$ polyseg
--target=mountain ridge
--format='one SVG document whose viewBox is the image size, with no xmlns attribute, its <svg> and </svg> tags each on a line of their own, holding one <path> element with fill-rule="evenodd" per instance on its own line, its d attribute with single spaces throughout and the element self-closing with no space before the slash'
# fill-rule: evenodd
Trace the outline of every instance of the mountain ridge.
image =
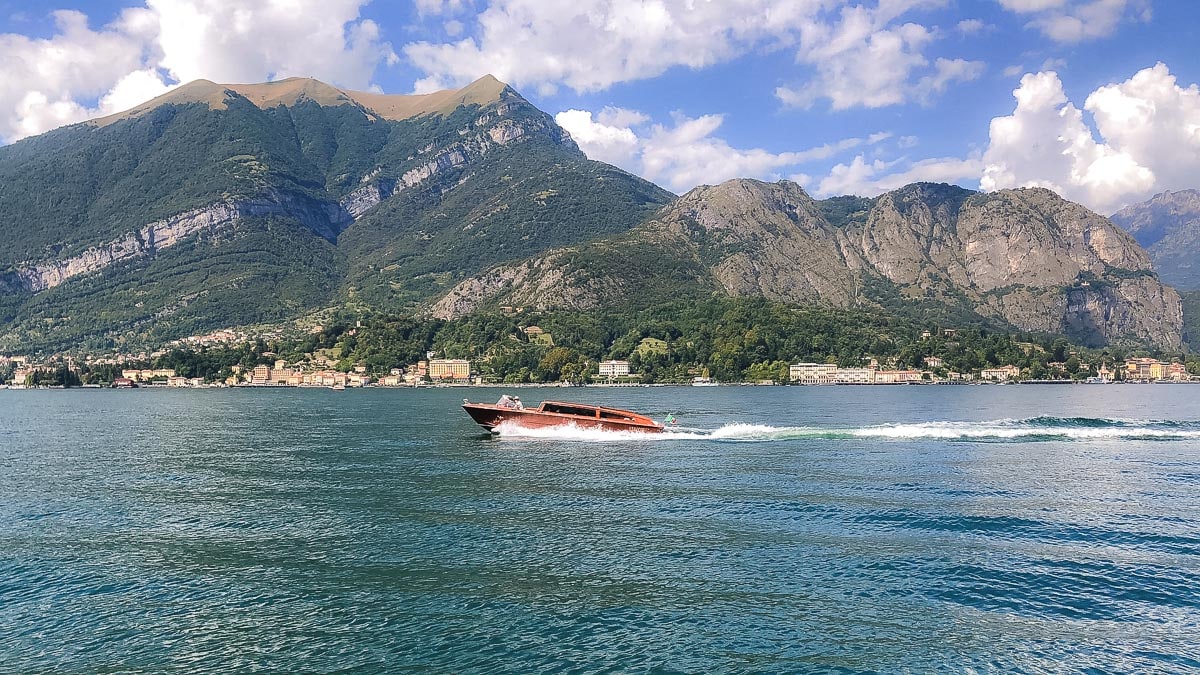
<svg viewBox="0 0 1200 675">
<path fill-rule="evenodd" d="M 204 79 L 190 81 L 131 109 L 81 123 L 88 126 L 100 127 L 146 114 L 164 105 L 203 103 L 216 110 L 226 109 L 230 91 L 243 97 L 261 109 L 267 109 L 281 105 L 289 107 L 308 100 L 324 106 L 354 105 L 385 120 L 399 121 L 428 114 L 447 115 L 463 105 L 488 105 L 499 101 L 506 92 L 513 91 L 489 73 L 461 89 L 442 90 L 425 94 L 403 95 L 358 91 L 339 88 L 312 78 L 295 77 L 263 83 L 223 84 Z"/>
<path fill-rule="evenodd" d="M 0 148 L 0 324 L 0 348 L 109 347 L 138 340 L 165 340 L 199 330 L 283 320 L 337 304 L 451 318 L 503 303 L 548 308 L 633 308 L 716 296 L 759 297 L 793 306 L 870 307 L 957 322 L 1067 335 L 1087 344 L 1137 340 L 1171 350 L 1182 346 L 1180 296 L 1160 283 L 1144 250 L 1108 220 L 1043 189 L 980 193 L 949 185 L 917 182 L 877 197 L 815 200 L 795 183 L 736 179 L 676 196 L 621 169 L 587 159 L 564 129 L 502 82 L 487 75 L 466 88 L 413 97 L 351 92 L 302 77 L 249 86 L 196 81 L 111 119 L 67 127 Z"/>
<path fill-rule="evenodd" d="M 1200 264 L 1196 264 L 1196 256 L 1200 249 L 1200 190 L 1166 191 L 1155 195 L 1147 201 L 1127 206 L 1111 216 L 1113 221 L 1131 233 L 1150 255 L 1156 269 L 1165 281 L 1183 290 L 1192 291 L 1200 290 Z"/>
<path fill-rule="evenodd" d="M 210 260 L 222 260 L 218 276 L 229 297 L 249 306 L 237 315 L 255 321 L 279 319 L 350 298 L 369 297 L 390 309 L 401 310 L 483 265 L 536 253 L 543 247 L 630 228 L 672 195 L 639 178 L 586 158 L 567 133 L 510 88 L 488 76 L 466 88 L 419 98 L 433 112 L 391 121 L 327 86 L 303 80 L 271 85 L 279 96 L 261 98 L 261 106 L 235 90 L 201 83 L 166 101 L 103 125 L 74 125 L 0 148 L 0 284 L 0 349 L 17 345 L 65 346 L 79 341 L 102 346 L 158 321 L 154 335 L 179 336 L 180 331 L 219 326 L 229 312 L 215 311 L 170 328 L 181 307 L 216 294 L 204 284 Z M 469 241 L 455 235 L 458 219 L 469 216 L 477 237 Z M 305 288 L 294 303 L 274 303 L 294 282 Z M 139 276 L 158 269 L 155 285 L 137 289 Z M 424 241 L 445 242 L 436 256 L 424 256 Z M 503 194 L 503 207 L 472 212 Z M 267 240 L 277 233 L 291 243 L 282 250 Z M 554 213 L 571 215 L 572 227 L 555 221 Z M 213 107 L 206 95 L 219 92 L 221 106 Z M 323 271 L 314 276 L 299 266 Z M 402 279 L 388 269 L 411 274 Z"/>
<path fill-rule="evenodd" d="M 585 309 L 605 306 L 603 296 L 629 297 L 632 288 L 660 288 L 665 292 L 758 295 L 795 304 L 818 303 L 842 308 L 865 300 L 879 305 L 910 302 L 955 306 L 1020 329 L 1066 334 L 1093 345 L 1115 340 L 1144 340 L 1169 349 L 1181 348 L 1182 314 L 1178 293 L 1157 281 L 1146 253 L 1126 234 L 1104 218 L 1041 188 L 979 193 L 948 185 L 912 184 L 870 200 L 870 209 L 835 226 L 824 217 L 822 206 L 795 184 L 735 179 L 717 186 L 701 186 L 687 193 L 628 234 L 489 271 L 465 282 L 431 307 L 432 315 L 449 319 L 494 303 Z M 652 257 L 665 258 L 676 252 L 685 269 L 676 273 L 688 282 L 681 285 L 654 273 L 639 282 L 619 261 L 638 247 L 656 250 Z"/>
</svg>

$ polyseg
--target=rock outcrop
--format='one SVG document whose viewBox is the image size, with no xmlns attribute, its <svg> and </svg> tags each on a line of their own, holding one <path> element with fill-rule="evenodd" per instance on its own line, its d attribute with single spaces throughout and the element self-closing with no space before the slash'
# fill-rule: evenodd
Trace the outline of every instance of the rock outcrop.
<svg viewBox="0 0 1200 675">
<path fill-rule="evenodd" d="M 155 254 L 202 233 L 214 234 L 223 228 L 243 218 L 275 216 L 293 218 L 324 238 L 334 240 L 343 228 L 354 220 L 350 213 L 337 204 L 321 202 L 271 190 L 259 198 L 224 202 L 193 210 L 148 224 L 117 240 L 90 247 L 75 256 L 19 265 L 15 271 L 4 274 L 0 282 L 17 291 L 36 293 L 55 287 L 73 278 L 102 271 L 111 265 Z"/>
</svg>

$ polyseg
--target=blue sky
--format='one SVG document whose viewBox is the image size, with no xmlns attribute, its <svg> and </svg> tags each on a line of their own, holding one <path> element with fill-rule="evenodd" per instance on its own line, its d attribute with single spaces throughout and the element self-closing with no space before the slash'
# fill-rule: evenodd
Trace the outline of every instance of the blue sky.
<svg viewBox="0 0 1200 675">
<path fill-rule="evenodd" d="M 0 2 L 0 138 L 7 142 L 63 124 L 124 109 L 191 78 L 237 83 L 308 75 L 348 88 L 410 93 L 462 85 L 488 72 L 502 78 L 567 128 L 591 157 L 619 165 L 677 192 L 734 177 L 796 180 L 817 197 L 849 193 L 873 195 L 915 180 L 945 181 L 986 190 L 1040 184 L 1105 214 L 1164 190 L 1200 187 L 1200 6 L 1188 0 L 874 0 L 847 3 L 824 0 L 414 0 L 50 0 L 46 2 Z"/>
</svg>

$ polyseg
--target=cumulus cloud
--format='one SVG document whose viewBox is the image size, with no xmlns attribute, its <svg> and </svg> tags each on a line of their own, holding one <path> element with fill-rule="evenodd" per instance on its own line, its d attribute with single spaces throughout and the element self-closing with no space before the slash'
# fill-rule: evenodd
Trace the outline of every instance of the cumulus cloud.
<svg viewBox="0 0 1200 675">
<path fill-rule="evenodd" d="M 785 4 L 760 0 L 727 0 L 720 2 L 696 2 L 692 0 L 580 0 L 548 3 L 541 0 L 493 0 L 484 11 L 474 17 L 477 29 L 472 37 L 449 43 L 422 41 L 406 45 L 403 51 L 413 64 L 428 75 L 416 84 L 419 93 L 469 82 L 485 71 L 518 86 L 531 86 L 547 93 L 562 85 L 579 92 L 598 91 L 620 82 L 654 77 L 675 66 L 701 68 L 730 59 L 760 45 L 792 41 L 791 34 L 800 19 L 814 15 L 821 7 L 821 0 L 794 0 Z"/>
<path fill-rule="evenodd" d="M 448 42 L 419 41 L 405 46 L 403 52 L 426 76 L 416 83 L 415 91 L 421 93 L 463 84 L 488 71 L 514 85 L 549 94 L 564 86 L 579 92 L 594 92 L 622 82 L 656 77 L 673 67 L 704 68 L 757 50 L 796 49 L 798 65 L 816 72 L 811 84 L 779 88 L 778 97 L 788 105 L 805 106 L 820 98 L 829 98 L 837 109 L 861 105 L 875 107 L 902 102 L 917 94 L 916 78 L 927 74 L 930 64 L 922 52 L 937 37 L 930 29 L 915 23 L 900 23 L 897 18 L 912 9 L 941 4 L 938 0 L 881 0 L 870 5 L 839 8 L 824 0 L 729 0 L 700 2 L 696 0 L 575 0 L 569 3 L 548 3 L 541 0 L 491 0 L 483 11 L 470 17 L 476 22 L 471 36 Z M 961 77 L 977 76 L 978 68 L 960 70 Z M 442 12 L 442 3 L 423 0 Z"/>
<path fill-rule="evenodd" d="M 1144 199 L 1158 191 L 1195 187 L 1195 177 L 1200 171 L 1200 89 L 1194 84 L 1181 88 L 1165 64 L 1160 63 L 1139 72 L 1125 82 L 1100 87 L 1087 97 L 1082 111 L 1067 99 L 1057 73 L 1045 72 L 1025 75 L 1014 94 L 1017 104 L 1012 115 L 993 119 L 990 126 L 990 144 L 983 157 L 984 169 L 980 184 L 984 190 L 1034 186 L 1046 187 L 1102 213 L 1112 213 L 1125 204 Z M 1100 137 L 1097 141 L 1084 118 L 1084 110 L 1091 114 Z"/>
<path fill-rule="evenodd" d="M 225 82 L 254 82 L 293 76 L 311 76 L 351 88 L 369 88 L 375 68 L 398 59 L 373 22 L 357 18 L 360 7 L 368 0 L 292 0 L 286 3 L 244 3 L 239 0 L 146 0 L 145 6 L 125 9 L 112 23 L 97 30 L 90 29 L 86 15 L 73 11 L 55 12 L 56 33 L 50 38 L 34 39 L 12 34 L 0 35 L 0 52 L 6 55 L 0 67 L 0 140 L 10 141 L 64 124 L 121 111 L 162 93 L 174 85 L 199 78 Z"/>
<path fill-rule="evenodd" d="M 1076 43 L 1087 40 L 1111 36 L 1122 21 L 1131 20 L 1149 21 L 1151 14 L 1149 0 L 998 0 L 1003 7 L 1013 12 L 1031 17 L 1027 26 L 1040 31 L 1045 36 L 1059 43 Z"/>
<path fill-rule="evenodd" d="M 785 175 L 800 176 L 807 182 L 808 175 L 796 173 L 794 168 L 809 162 L 830 159 L 851 149 L 876 145 L 892 137 L 890 132 L 877 132 L 862 138 L 847 138 L 802 150 L 775 153 L 759 148 L 736 148 L 716 135 L 725 120 L 724 115 L 712 114 L 692 118 L 680 113 L 673 114 L 671 124 L 652 123 L 649 117 L 638 111 L 609 107 L 594 116 L 588 111 L 570 110 L 559 113 L 555 120 L 567 130 L 590 158 L 610 163 L 642 176 L 680 194 L 700 184 L 714 184 L 733 178 L 744 177 L 777 180 Z"/>
<path fill-rule="evenodd" d="M 940 58 L 935 61 L 933 73 L 928 73 L 929 61 L 923 52 L 935 38 L 934 31 L 915 23 L 890 25 L 907 6 L 903 3 L 882 3 L 875 9 L 858 6 L 843 8 L 839 23 L 826 25 L 812 24 L 796 58 L 799 62 L 810 65 L 815 71 L 815 77 L 800 87 L 782 86 L 775 90 L 776 97 L 787 106 L 807 108 L 819 99 L 828 99 L 834 111 L 858 106 L 874 108 L 898 104 L 911 99 L 928 100 L 931 95 L 943 91 L 950 82 L 977 79 L 984 70 L 983 62 Z"/>
<path fill-rule="evenodd" d="M 638 151 L 639 143 L 638 137 L 628 125 L 637 120 L 629 120 L 623 125 L 621 119 L 605 118 L 603 114 L 595 121 L 591 112 L 583 110 L 568 110 L 558 113 L 555 117 L 557 123 L 569 132 L 580 147 L 592 159 L 623 167 L 631 167 Z"/>
<path fill-rule="evenodd" d="M 0 35 L 0 52 L 6 56 L 0 68 L 0 139 L 13 139 L 37 133 L 58 126 L 83 120 L 96 112 L 79 101 L 96 100 L 128 74 L 141 69 L 145 61 L 145 50 L 137 40 L 122 30 L 94 31 L 88 28 L 86 15 L 74 11 L 59 11 L 52 14 L 58 32 L 50 39 L 34 39 L 12 34 Z"/>
</svg>

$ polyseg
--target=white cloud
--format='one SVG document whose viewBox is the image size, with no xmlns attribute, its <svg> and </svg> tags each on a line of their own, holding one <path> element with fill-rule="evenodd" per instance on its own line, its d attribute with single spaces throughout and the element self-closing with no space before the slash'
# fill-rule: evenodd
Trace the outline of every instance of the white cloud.
<svg viewBox="0 0 1200 675">
<path fill-rule="evenodd" d="M 720 2 L 689 0 L 574 0 L 570 2 L 546 2 L 542 0 L 492 0 L 477 17 L 472 37 L 449 43 L 418 41 L 402 48 L 414 65 L 428 75 L 417 82 L 418 93 L 469 82 L 486 71 L 517 87 L 533 87 L 547 93 L 562 85 L 579 92 L 599 91 L 619 82 L 654 77 L 677 65 L 698 69 L 722 62 L 758 47 L 770 47 L 794 42 L 798 25 L 819 12 L 824 0 L 794 0 L 784 3 L 761 0 L 724 0 Z"/>
<path fill-rule="evenodd" d="M 598 113 L 597 118 L 602 124 L 617 126 L 623 126 L 627 127 L 641 125 L 650 121 L 650 117 L 638 111 L 617 107 L 607 106 Z"/>
<path fill-rule="evenodd" d="M 0 66 L 0 139 L 10 141 L 58 126 L 122 110 L 164 92 L 171 84 L 202 78 L 223 82 L 255 82 L 291 76 L 311 76 L 351 88 L 371 88 L 371 76 L 380 63 L 394 63 L 397 57 L 380 37 L 379 27 L 370 20 L 358 20 L 359 9 L 368 0 L 291 0 L 287 2 L 245 3 L 238 0 L 146 0 L 146 6 L 126 9 L 112 23 L 96 31 L 89 28 L 85 14 L 72 11 L 54 12 L 57 33 L 48 39 L 33 39 L 13 34 L 0 35 L 0 52 L 6 56 Z"/>
<path fill-rule="evenodd" d="M 785 170 L 810 162 L 829 159 L 854 148 L 876 145 L 892 137 L 891 132 L 876 132 L 864 138 L 847 138 L 803 150 L 775 153 L 759 148 L 736 148 L 715 135 L 724 122 L 724 115 L 714 114 L 691 118 L 675 112 L 671 125 L 650 124 L 650 118 L 641 112 L 608 107 L 596 115 L 584 110 L 567 110 L 556 115 L 556 121 L 567 130 L 590 158 L 611 163 L 680 193 L 702 184 L 715 184 L 732 178 L 745 177 L 776 180 L 785 175 Z"/>
<path fill-rule="evenodd" d="M 94 114 L 81 102 L 95 100 L 128 74 L 141 68 L 145 59 L 144 49 L 138 41 L 123 31 L 93 31 L 88 28 L 86 15 L 73 11 L 60 11 L 53 13 L 58 34 L 48 39 L 32 39 L 12 34 L 0 35 L 0 53 L 6 55 L 0 68 L 0 138 L 9 140 L 37 133 L 56 126 L 80 121 Z"/>
<path fill-rule="evenodd" d="M 956 25 L 956 30 L 964 36 L 968 36 L 976 34 L 982 31 L 986 26 L 982 20 L 976 19 L 967 19 L 959 21 Z"/>
<path fill-rule="evenodd" d="M 969 182 L 978 177 L 983 163 L 976 157 L 962 158 L 932 158 L 910 163 L 904 159 L 885 162 L 878 159 L 869 162 L 860 153 L 848 164 L 836 164 L 827 176 L 821 180 L 815 191 L 818 197 L 850 194 L 862 196 L 876 196 L 914 182 L 939 182 L 952 183 Z M 904 170 L 888 171 L 904 164 Z"/>
<path fill-rule="evenodd" d="M 937 58 L 933 73 L 928 73 L 929 62 L 923 53 L 936 37 L 934 32 L 916 23 L 890 25 L 899 14 L 910 6 L 903 3 L 882 3 L 874 10 L 861 6 L 843 8 L 839 23 L 832 25 L 811 25 L 796 59 L 814 68 L 817 76 L 800 87 L 780 86 L 775 92 L 778 99 L 787 106 L 807 108 L 819 99 L 827 98 L 835 111 L 859 106 L 875 108 L 902 103 L 913 98 L 928 100 L 931 95 L 943 91 L 950 82 L 971 80 L 980 76 L 984 69 L 982 62 Z"/>
<path fill-rule="evenodd" d="M 558 113 L 555 117 L 556 122 L 570 133 L 572 137 L 589 158 L 623 167 L 631 167 L 638 151 L 639 139 L 630 126 L 621 124 L 621 120 L 602 117 L 594 122 L 592 112 L 581 110 L 568 110 Z"/>
<path fill-rule="evenodd" d="M 237 0 L 146 0 L 158 23 L 157 45 L 162 54 L 158 64 L 181 82 L 204 78 L 220 82 L 254 82 L 291 76 L 308 76 L 352 88 L 369 88 L 372 74 L 379 63 L 393 57 L 389 46 L 380 42 L 379 27 L 371 20 L 358 20 L 359 10 L 366 0 L 291 0 L 287 2 L 247 3 Z"/>
<path fill-rule="evenodd" d="M 448 42 L 419 41 L 404 46 L 404 54 L 426 75 L 415 84 L 418 94 L 469 82 L 487 71 L 516 86 L 550 94 L 564 86 L 579 92 L 597 92 L 618 83 L 655 77 L 673 67 L 704 68 L 755 51 L 795 48 L 799 65 L 816 71 L 812 83 L 779 88 L 776 95 L 788 105 L 805 106 L 820 98 L 829 98 L 837 109 L 859 106 L 877 107 L 902 102 L 917 93 L 913 80 L 927 73 L 929 63 L 922 52 L 937 36 L 919 23 L 898 23 L 898 17 L 915 8 L 939 6 L 945 0 L 878 0 L 868 6 L 843 7 L 825 0 L 575 0 L 568 3 L 539 0 L 491 0 L 477 16 L 470 37 Z"/>
<path fill-rule="evenodd" d="M 1001 6 L 1013 12 L 1031 17 L 1027 26 L 1038 30 L 1052 40 L 1062 43 L 1076 43 L 1087 40 L 1111 36 L 1123 20 L 1135 20 L 1148 21 L 1150 17 L 1149 0 L 1000 0 Z"/>
<path fill-rule="evenodd" d="M 1025 75 L 1014 94 L 1018 105 L 1011 116 L 993 118 L 981 186 L 987 190 L 1025 186 L 1046 186 L 1101 213 L 1111 213 L 1127 203 L 1144 199 L 1157 191 L 1195 187 L 1195 176 L 1200 173 L 1200 87 L 1180 87 L 1164 63 L 1142 70 L 1123 83 L 1100 87 L 1087 98 L 1083 109 L 1091 113 L 1101 138 L 1097 141 L 1080 111 L 1066 97 L 1056 72 Z"/>
<path fill-rule="evenodd" d="M 938 58 L 935 63 L 935 72 L 920 79 L 915 88 L 916 95 L 923 101 L 927 101 L 936 93 L 943 93 L 950 84 L 957 82 L 966 82 L 979 78 L 986 68 L 982 62 L 959 59 L 952 59 Z"/>
<path fill-rule="evenodd" d="M 1066 4 L 1066 0 L 999 0 L 999 2 L 1004 8 L 1014 12 L 1023 13 L 1039 12 L 1059 8 Z"/>
</svg>

